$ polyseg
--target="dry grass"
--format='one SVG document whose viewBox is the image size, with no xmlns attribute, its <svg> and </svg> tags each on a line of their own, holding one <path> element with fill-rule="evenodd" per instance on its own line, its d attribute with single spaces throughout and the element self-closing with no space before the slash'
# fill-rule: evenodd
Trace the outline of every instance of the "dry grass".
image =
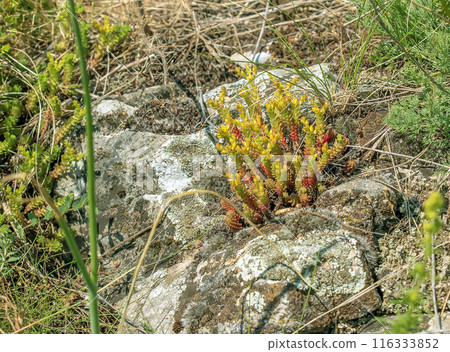
<svg viewBox="0 0 450 352">
<path fill-rule="evenodd" d="M 265 6 L 263 2 L 253 1 L 198 1 L 192 4 L 189 9 L 185 8 L 180 0 L 164 1 L 143 0 L 138 2 L 116 1 L 95 3 L 95 8 L 89 10 L 97 19 L 105 14 L 117 21 L 132 25 L 134 32 L 119 56 L 110 58 L 108 65 L 105 59 L 92 77 L 98 81 L 94 93 L 113 91 L 117 92 L 176 81 L 196 95 L 195 89 L 201 88 L 204 92 L 221 84 L 233 81 L 237 78 L 231 57 L 234 53 L 253 52 L 263 22 Z M 301 0 L 292 2 L 288 1 L 280 1 L 279 10 L 269 12 L 268 19 L 271 25 L 266 28 L 261 41 L 262 50 L 269 50 L 275 59 L 272 64 L 296 66 L 296 62 L 273 30 L 278 30 L 301 56 L 306 64 L 315 64 L 319 61 L 327 61 L 338 64 L 342 55 L 348 55 L 347 43 L 355 36 L 353 24 L 345 24 L 348 15 L 352 10 L 352 6 L 349 2 L 325 0 L 321 1 Z M 295 17 L 297 22 L 302 24 L 311 41 L 311 46 L 299 29 L 288 16 Z M 126 82 L 126 87 L 117 86 L 119 81 Z M 108 76 L 108 86 L 105 91 L 105 76 Z"/>
</svg>

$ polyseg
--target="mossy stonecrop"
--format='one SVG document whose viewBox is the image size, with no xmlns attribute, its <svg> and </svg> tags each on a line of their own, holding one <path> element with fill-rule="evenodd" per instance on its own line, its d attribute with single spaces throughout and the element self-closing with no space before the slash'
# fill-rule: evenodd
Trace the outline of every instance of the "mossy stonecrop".
<svg viewBox="0 0 450 352">
<path fill-rule="evenodd" d="M 296 78 L 291 82 L 284 85 L 276 80 L 273 76 L 268 75 L 276 90 L 273 97 L 264 104 L 267 118 L 263 117 L 263 103 L 256 81 L 257 70 L 254 65 L 253 68 L 247 67 L 245 71 L 237 69 L 238 74 L 249 82 L 239 93 L 246 105 L 236 103 L 239 118 L 233 117 L 229 107 L 225 105 L 226 90 L 224 86 L 217 100 L 209 100 L 208 104 L 217 111 L 225 123 L 218 128 L 217 135 L 221 142 L 216 145 L 218 150 L 234 159 L 236 167 L 236 174 L 227 173 L 232 189 L 243 204 L 243 212 L 253 222 L 257 224 L 270 216 L 270 211 L 285 206 L 309 206 L 325 188 L 319 177 L 328 163 L 345 151 L 348 140 L 333 129 L 327 128 L 324 122 L 324 115 L 328 104 L 319 107 L 314 100 L 310 101 L 315 115 L 315 125 L 311 124 L 301 113 L 300 109 L 307 99 L 306 94 L 299 99 L 291 95 L 290 89 L 296 82 Z M 222 202 L 223 207 L 227 210 L 226 223 L 231 229 L 236 231 L 242 228 L 240 216 L 230 207 Z M 302 149 L 301 138 L 305 137 Z M 300 126 L 305 135 L 301 135 Z"/>
<path fill-rule="evenodd" d="M 73 149 L 67 138 L 72 130 L 81 123 L 85 113 L 76 100 L 67 106 L 67 110 L 62 110 L 61 101 L 75 94 L 74 73 L 74 65 L 75 57 L 73 53 L 67 52 L 58 59 L 48 52 L 47 59 L 37 68 L 38 73 L 27 80 L 19 78 L 11 68 L 19 61 L 23 68 L 30 64 L 18 51 L 11 49 L 8 45 L 0 46 L 1 68 L 4 68 L 4 75 L 0 85 L 0 92 L 6 92 L 0 102 L 0 162 L 5 165 L 2 175 L 7 173 L 20 172 L 35 176 L 43 188 L 50 193 L 55 181 L 77 161 L 85 156 Z M 27 228 L 27 234 L 34 231 L 43 239 L 38 243 L 43 243 L 46 248 L 62 249 L 61 236 L 54 231 L 54 225 L 47 216 L 48 209 L 42 196 L 37 195 L 30 182 L 17 179 L 15 183 L 0 185 L 0 198 L 4 199 L 2 212 L 7 213 L 10 226 L 9 233 L 18 232 L 16 227 Z M 66 196 L 55 200 L 59 207 L 66 202 Z M 0 235 L 6 234 L 3 226 Z M 33 217 L 37 222 L 30 221 Z"/>
</svg>

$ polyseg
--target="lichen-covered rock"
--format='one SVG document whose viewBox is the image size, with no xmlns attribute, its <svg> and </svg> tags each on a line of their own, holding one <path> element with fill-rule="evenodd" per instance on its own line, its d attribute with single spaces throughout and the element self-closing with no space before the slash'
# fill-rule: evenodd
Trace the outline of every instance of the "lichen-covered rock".
<svg viewBox="0 0 450 352">
<path fill-rule="evenodd" d="M 136 233 L 152 224 L 164 200 L 169 197 L 187 190 L 202 189 L 213 190 L 228 197 L 231 193 L 227 180 L 224 175 L 224 165 L 209 136 L 204 130 L 189 135 L 158 135 L 148 131 L 137 131 L 130 128 L 125 122 L 135 112 L 135 108 L 118 101 L 103 101 L 94 109 L 95 125 L 94 144 L 95 154 L 98 234 L 100 255 L 104 253 Z M 221 207 L 217 199 L 195 194 L 172 202 L 158 231 L 153 249 L 156 259 L 158 255 L 176 251 L 208 231 L 220 219 Z M 138 238 L 136 241 L 120 247 L 114 255 L 108 255 L 101 260 L 102 269 L 106 271 L 120 270 L 135 261 L 139 248 L 144 242 L 145 238 Z M 78 197 L 86 190 L 81 176 L 85 173 L 85 165 L 81 161 L 67 176 L 57 182 L 54 192 L 60 197 L 72 192 Z M 86 215 L 81 211 L 79 217 L 70 219 L 72 225 L 77 231 L 86 248 L 88 231 Z M 84 143 L 74 144 L 84 152 Z M 164 248 L 160 254 L 158 248 Z"/>
<path fill-rule="evenodd" d="M 379 265 L 375 271 L 377 277 L 380 281 L 380 289 L 383 300 L 381 309 L 384 314 L 398 314 L 406 311 L 409 307 L 402 303 L 405 293 L 415 285 L 415 278 L 414 268 L 417 262 L 422 260 L 424 252 L 423 233 L 421 226 L 423 215 L 421 206 L 442 179 L 440 175 L 428 176 L 414 170 L 398 168 L 399 179 L 408 179 L 408 186 L 412 186 L 408 193 L 403 195 L 406 200 L 400 205 L 400 213 L 405 217 L 402 226 L 397 226 L 387 235 L 379 239 Z M 443 227 L 433 238 L 433 245 L 435 249 L 435 292 L 437 302 L 447 302 L 448 284 L 450 280 L 450 209 L 447 204 L 450 197 L 450 180 L 443 178 L 440 190 L 446 201 L 441 213 Z M 432 286 L 429 282 L 421 286 L 420 290 L 423 298 L 421 302 L 421 310 L 430 312 L 434 311 Z M 426 267 L 431 278 L 431 261 Z M 439 303 L 439 310 L 443 309 Z M 448 310 L 449 304 L 444 310 Z"/>
<path fill-rule="evenodd" d="M 368 233 L 372 232 L 385 233 L 397 220 L 396 214 L 397 204 L 397 200 L 395 192 L 383 184 L 374 180 L 360 179 L 356 179 L 325 191 L 320 195 L 315 204 L 316 208 L 327 209 L 335 213 L 342 222 L 356 228 L 361 229 L 361 233 Z"/>
<path fill-rule="evenodd" d="M 151 132 L 157 134 L 163 134 L 176 135 L 193 133 L 201 130 L 206 126 L 202 117 L 202 107 L 199 101 L 193 96 L 188 96 L 179 88 L 175 85 L 170 85 L 166 86 L 156 86 L 121 95 L 121 97 L 114 99 L 103 100 L 94 109 L 95 128 L 104 134 L 111 133 L 126 129 L 141 132 Z"/>
<path fill-rule="evenodd" d="M 177 332 L 192 333 L 292 333 L 304 324 L 361 291 L 373 282 L 371 271 L 365 256 L 367 249 L 360 237 L 343 228 L 331 213 L 295 210 L 284 214 L 261 229 L 283 255 L 279 254 L 266 239 L 250 229 L 244 229 L 232 237 L 219 239 L 215 237 L 206 239 L 202 247 L 181 256 L 173 265 L 159 267 L 150 275 L 141 276 L 129 313 L 134 320 L 144 321 L 159 332 L 172 332 L 175 325 Z M 377 309 L 381 303 L 377 292 L 373 290 L 333 314 L 328 314 L 307 327 L 305 332 L 326 331 L 331 326 L 335 318 L 345 321 L 361 317 Z M 296 273 L 291 266 L 292 264 L 314 288 L 310 288 Z"/>
</svg>

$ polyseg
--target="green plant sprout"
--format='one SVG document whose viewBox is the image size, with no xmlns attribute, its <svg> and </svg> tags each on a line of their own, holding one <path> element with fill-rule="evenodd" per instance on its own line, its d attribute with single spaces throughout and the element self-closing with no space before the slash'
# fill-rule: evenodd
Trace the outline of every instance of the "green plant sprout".
<svg viewBox="0 0 450 352">
<path fill-rule="evenodd" d="M 397 320 L 391 324 L 390 332 L 398 334 L 412 333 L 420 331 L 420 325 L 423 321 L 422 304 L 424 298 L 420 288 L 433 276 L 434 268 L 429 268 L 429 263 L 433 256 L 433 236 L 438 233 L 442 226 L 441 215 L 441 211 L 444 205 L 444 198 L 439 192 L 435 190 L 423 204 L 424 208 L 425 220 L 423 224 L 424 238 L 423 236 L 424 253 L 423 260 L 415 264 L 413 269 L 410 274 L 415 279 L 415 283 L 413 287 L 405 291 L 402 298 L 399 302 L 409 307 L 406 312 L 397 316 Z M 436 308 L 434 313 L 438 314 Z"/>
<path fill-rule="evenodd" d="M 7 216 L 4 214 L 0 214 L 0 278 L 7 276 L 12 270 L 10 266 L 12 263 L 16 262 L 21 259 L 21 254 L 19 250 L 13 246 L 16 240 L 16 236 L 23 240 L 25 236 L 23 229 L 19 224 L 15 223 L 15 228 L 18 229 L 17 234 L 14 234 L 10 226 L 5 223 Z"/>
<path fill-rule="evenodd" d="M 94 49 L 94 57 L 91 63 L 91 66 L 95 66 L 95 64 L 101 60 L 106 54 L 107 50 L 112 51 L 124 41 L 127 37 L 132 28 L 127 25 L 123 26 L 119 24 L 111 24 L 108 17 L 104 15 L 103 25 L 96 21 L 93 22 L 94 26 L 98 29 L 99 33 L 99 37 Z"/>
<path fill-rule="evenodd" d="M 33 244 L 44 248 L 46 252 L 58 252 L 62 247 L 63 239 L 67 241 L 86 281 L 91 298 L 92 318 L 92 332 L 99 332 L 96 292 L 97 270 L 95 208 L 92 137 L 92 123 L 90 119 L 89 87 L 85 60 L 90 47 L 93 59 L 91 63 L 98 63 L 106 53 L 106 49 L 113 50 L 125 40 L 131 27 L 113 24 L 106 17 L 103 24 L 94 23 L 100 34 L 95 38 L 88 32 L 92 25 L 81 20 L 77 22 L 73 17 L 84 13 L 85 9 L 82 4 L 74 5 L 72 0 L 68 5 L 61 4 L 58 8 L 54 0 L 44 0 L 37 2 L 30 0 L 0 0 L 0 133 L 0 161 L 8 174 L 1 178 L 0 191 L 2 207 L 0 211 L 0 264 L 2 272 L 8 272 L 15 264 L 23 243 L 35 238 Z M 93 223 L 90 228 L 91 236 L 91 276 L 89 276 L 73 239 L 73 235 L 62 216 L 69 211 L 74 211 L 87 202 L 87 196 L 75 201 L 72 194 L 52 201 L 49 196 L 54 184 L 74 163 L 85 156 L 74 149 L 68 141 L 71 134 L 80 125 L 86 115 L 88 150 L 90 154 L 88 158 L 89 218 Z M 81 66 L 83 88 L 85 92 L 83 109 L 75 99 L 79 73 L 76 68 L 76 63 Z M 73 43 L 72 29 L 75 33 L 78 55 L 76 55 Z M 49 46 L 44 55 L 36 55 L 43 52 L 42 44 Z M 55 221 L 60 223 L 61 229 L 55 231 Z M 49 37 L 54 47 L 50 46 Z"/>
<path fill-rule="evenodd" d="M 61 53 L 65 52 L 72 44 L 71 40 L 66 40 L 70 36 L 72 32 L 69 15 L 69 12 L 65 6 L 60 7 L 60 13 L 57 18 L 57 23 L 59 23 L 60 29 L 64 35 L 56 42 L 55 48 L 56 52 Z M 86 51 L 89 47 L 88 38 L 88 32 L 92 26 L 91 24 L 84 21 L 80 19 L 80 15 L 81 15 L 85 12 L 85 8 L 82 3 L 77 3 L 75 7 L 75 14 L 79 19 L 80 27 L 80 31 L 82 39 L 83 46 Z"/>
</svg>

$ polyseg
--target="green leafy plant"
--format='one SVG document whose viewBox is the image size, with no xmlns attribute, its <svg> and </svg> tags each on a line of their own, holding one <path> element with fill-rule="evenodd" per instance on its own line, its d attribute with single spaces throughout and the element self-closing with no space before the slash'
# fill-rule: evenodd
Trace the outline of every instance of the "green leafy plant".
<svg viewBox="0 0 450 352">
<path fill-rule="evenodd" d="M 47 29 L 52 25 L 46 21 L 47 17 L 46 13 L 54 7 L 54 2 L 51 0 L 42 0 L 38 1 L 28 0 L 0 0 L 0 17 L 1 21 L 0 30 L 0 45 L 7 44 L 12 44 L 20 46 L 25 45 L 36 39 L 40 41 L 48 35 Z M 32 26 L 31 23 L 38 23 L 42 26 Z"/>
<path fill-rule="evenodd" d="M 423 224 L 424 238 L 423 236 L 424 253 L 423 260 L 415 264 L 413 269 L 410 273 L 415 280 L 415 283 L 413 287 L 405 291 L 403 296 L 398 302 L 408 307 L 405 313 L 397 315 L 397 320 L 391 324 L 391 332 L 398 334 L 412 333 L 420 330 L 420 325 L 423 321 L 423 316 L 422 309 L 424 297 L 421 290 L 422 286 L 429 281 L 432 276 L 433 267 L 430 269 L 429 263 L 433 255 L 433 236 L 436 235 L 442 226 L 441 215 L 441 211 L 444 205 L 444 199 L 438 191 L 434 191 L 424 203 L 425 220 Z"/>
<path fill-rule="evenodd" d="M 100 332 L 98 309 L 98 299 L 97 295 L 98 283 L 97 231 L 96 212 L 95 178 L 94 159 L 93 126 L 89 82 L 89 76 L 84 55 L 84 49 L 82 41 L 82 37 L 76 15 L 70 16 L 73 33 L 75 37 L 83 88 L 85 102 L 86 116 L 85 132 L 87 143 L 87 173 L 88 193 L 89 215 L 89 233 L 91 257 L 90 256 L 91 270 L 90 276 L 82 258 L 71 229 L 52 201 L 47 195 L 45 199 L 55 213 L 56 219 L 60 227 L 65 234 L 68 245 L 75 259 L 77 266 L 81 273 L 85 281 L 89 294 L 89 300 L 91 329 L 92 333 L 96 334 Z M 73 15 L 75 12 L 74 0 L 68 0 L 70 10 Z M 41 190 L 41 193 L 46 193 Z"/>
<path fill-rule="evenodd" d="M 118 46 L 127 38 L 128 34 L 132 28 L 126 25 L 123 26 L 119 24 L 111 24 L 108 17 L 104 15 L 103 25 L 96 21 L 93 22 L 94 26 L 98 29 L 99 33 L 99 37 L 94 49 L 94 57 L 91 65 L 94 65 L 106 55 L 107 50 L 112 51 Z"/>
<path fill-rule="evenodd" d="M 449 146 L 448 142 L 450 138 L 450 95 L 443 92 L 427 84 L 423 92 L 401 100 L 392 106 L 389 114 L 385 121 L 395 129 L 413 139 L 421 136 L 423 141 L 427 144 L 432 142 L 437 147 L 444 148 Z"/>
<path fill-rule="evenodd" d="M 85 312 L 85 300 L 79 286 L 77 276 L 71 268 L 74 263 L 68 263 L 63 267 L 54 265 L 56 255 L 52 254 L 47 251 L 35 252 L 30 256 L 25 254 L 30 251 L 29 247 L 23 246 L 19 252 L 20 258 L 9 263 L 11 269 L 0 278 L 0 293 L 2 309 L 0 316 L 0 330 L 2 334 L 13 334 L 17 333 L 34 334 L 66 334 L 71 333 L 76 334 L 89 333 L 90 329 L 89 318 Z M 102 323 L 102 333 L 110 333 L 115 331 L 116 319 L 113 312 L 103 306 L 99 313 Z"/>
<path fill-rule="evenodd" d="M 436 12 L 436 1 L 428 0 L 419 0 L 412 2 L 404 0 L 395 0 L 386 4 L 378 0 L 369 0 L 370 7 L 374 8 L 380 22 L 379 31 L 385 38 L 373 53 L 373 59 L 384 64 L 397 63 L 404 61 L 414 62 L 421 65 L 425 70 L 440 75 L 450 73 L 450 66 L 448 59 L 450 47 L 449 40 L 450 35 L 448 31 L 449 17 L 440 16 Z"/>
<path fill-rule="evenodd" d="M 243 204 L 243 212 L 253 222 L 257 224 L 270 216 L 270 211 L 285 206 L 309 206 L 325 187 L 318 177 L 327 164 L 345 151 L 348 139 L 325 125 L 324 116 L 327 106 L 326 102 L 321 108 L 312 100 L 312 110 L 315 115 L 315 126 L 301 114 L 300 109 L 307 99 L 307 95 L 298 99 L 292 96 L 290 90 L 296 79 L 284 86 L 272 76 L 269 76 L 276 89 L 273 97 L 264 104 L 267 115 L 267 121 L 263 115 L 263 105 L 256 81 L 257 69 L 253 66 L 245 71 L 238 69 L 238 73 L 249 83 L 238 93 L 244 100 L 246 106 L 236 102 L 239 117 L 234 119 L 229 108 L 225 103 L 226 91 L 224 87 L 217 100 L 208 100 L 209 105 L 218 111 L 225 123 L 216 131 L 220 141 L 216 147 L 219 151 L 234 158 L 237 172 L 228 174 L 232 189 Z M 222 204 L 227 211 L 226 224 L 234 231 L 242 228 L 239 215 L 227 205 Z M 304 133 L 305 143 L 301 149 L 300 125 Z"/>
<path fill-rule="evenodd" d="M 420 134 L 425 143 L 432 143 L 439 148 L 447 148 L 450 134 L 450 95 L 449 84 L 450 62 L 450 33 L 449 28 L 450 20 L 447 1 L 418 0 L 414 1 L 396 0 L 385 3 L 378 0 L 370 0 L 370 5 L 377 16 L 379 24 L 378 29 L 380 34 L 384 37 L 372 55 L 372 59 L 384 66 L 389 66 L 400 73 L 394 83 L 420 88 L 422 92 L 400 100 L 393 104 L 385 121 L 398 131 L 404 133 L 410 138 L 416 138 Z"/>
<path fill-rule="evenodd" d="M 71 36 L 72 32 L 71 28 L 69 10 L 64 6 L 60 7 L 60 12 L 56 19 L 60 27 L 61 31 L 64 35 L 56 41 L 55 48 L 56 52 L 61 53 L 65 51 L 72 46 L 72 41 L 67 39 Z M 85 6 L 81 3 L 77 3 L 75 7 L 75 14 L 78 18 L 80 26 L 80 31 L 82 39 L 83 46 L 85 50 L 89 50 L 89 31 L 92 26 L 90 23 L 87 23 L 80 18 L 80 14 L 81 15 L 85 13 Z"/>
<path fill-rule="evenodd" d="M 91 66 L 99 63 L 108 50 L 115 50 L 127 37 L 131 27 L 112 24 L 106 16 L 103 24 L 94 23 L 99 32 L 98 39 L 88 32 L 92 25 L 76 18 L 86 10 L 81 4 L 75 6 L 72 0 L 58 8 L 53 0 L 0 0 L 0 143 L 0 160 L 2 165 L 0 197 L 1 263 L 2 271 L 9 270 L 11 280 L 15 273 L 10 271 L 18 256 L 22 244 L 34 253 L 36 248 L 43 247 L 45 253 L 58 252 L 62 247 L 62 240 L 66 241 L 86 282 L 90 297 L 92 332 L 99 332 L 97 292 L 97 247 L 95 212 L 95 189 L 93 161 L 92 121 L 86 60 L 88 49 L 92 49 Z M 86 116 L 88 194 L 77 201 L 71 195 L 54 200 L 49 195 L 55 182 L 77 161 L 84 157 L 70 145 L 68 138 Z M 89 197 L 89 208 L 91 257 L 89 274 L 75 241 L 74 236 L 64 219 L 64 213 L 75 211 L 85 204 Z M 81 73 L 84 95 L 84 108 L 78 102 L 77 83 Z M 74 36 L 76 40 L 76 56 L 73 41 Z M 55 221 L 61 226 L 59 231 L 55 226 Z M 78 63 L 80 71 L 75 68 Z M 55 24 L 60 27 L 55 30 Z"/>
<path fill-rule="evenodd" d="M 21 226 L 16 223 L 17 234 L 14 233 L 9 225 L 5 223 L 6 219 L 7 218 L 5 214 L 0 214 L 0 279 L 10 274 L 11 270 L 10 264 L 18 261 L 21 257 L 20 253 L 18 249 L 14 247 L 14 244 L 17 236 L 24 240 L 24 232 Z"/>
<path fill-rule="evenodd" d="M 30 90 L 27 100 L 26 107 L 30 112 L 35 113 L 38 107 L 38 102 L 41 100 L 47 100 L 55 118 L 59 118 L 62 114 L 61 109 L 60 97 L 64 96 L 68 97 L 74 94 L 73 89 L 78 88 L 77 85 L 72 85 L 74 73 L 74 53 L 66 53 L 58 61 L 51 53 L 47 53 L 47 67 L 37 74 L 37 79 L 34 79 L 34 89 Z"/>
<path fill-rule="evenodd" d="M 30 226 L 36 226 L 42 229 L 48 223 L 55 218 L 55 214 L 49 205 L 45 206 L 45 202 L 43 197 L 37 197 L 32 201 L 39 205 L 39 208 L 33 212 L 26 213 L 30 222 Z M 61 229 L 57 231 L 47 232 L 41 232 L 36 238 L 36 242 L 51 253 L 57 253 L 61 251 L 63 247 L 63 242 L 65 238 L 64 233 Z M 87 203 L 87 193 L 83 195 L 80 199 L 74 200 L 74 195 L 70 193 L 67 196 L 57 199 L 55 203 L 61 215 L 71 212 L 76 212 Z"/>
<path fill-rule="evenodd" d="M 26 0 L 15 1 L 3 0 L 2 19 L 6 24 L 0 28 L 6 35 L 0 37 L 0 83 L 0 159 L 2 164 L 14 166 L 14 172 L 22 172 L 36 177 L 47 192 L 51 191 L 54 181 L 61 177 L 75 162 L 80 160 L 85 156 L 75 151 L 67 140 L 71 133 L 81 122 L 85 116 L 85 110 L 74 98 L 78 74 L 75 68 L 76 58 L 70 38 L 71 34 L 69 10 L 64 6 L 59 7 L 59 16 L 54 10 L 58 8 L 51 2 L 43 2 L 42 7 L 36 8 L 35 25 L 44 28 L 47 20 L 52 16 L 57 19 L 62 34 L 56 42 L 55 53 L 47 52 L 40 64 L 35 65 L 32 59 L 16 48 L 18 43 L 31 25 L 26 19 L 32 15 L 25 10 L 35 8 L 35 2 Z M 17 221 L 26 226 L 32 213 L 39 221 L 39 230 L 45 229 L 49 232 L 39 233 L 40 243 L 55 241 L 53 248 L 60 247 L 61 237 L 56 234 L 52 237 L 53 227 L 43 226 L 46 212 L 46 205 L 42 196 L 36 196 L 35 191 L 28 180 L 15 182 L 14 186 L 6 186 L 2 188 L 3 195 L 7 201 L 6 206 Z M 96 60 L 100 59 L 100 48 L 108 44 L 112 50 L 125 39 L 131 28 L 110 23 L 106 17 L 104 26 L 99 26 L 100 38 L 93 43 Z M 88 48 L 88 31 L 91 26 L 81 20 L 80 24 L 81 41 L 84 49 Z M 84 13 L 85 7 L 79 4 L 74 12 L 78 15 Z M 65 108 L 61 105 L 66 101 Z"/>
</svg>

